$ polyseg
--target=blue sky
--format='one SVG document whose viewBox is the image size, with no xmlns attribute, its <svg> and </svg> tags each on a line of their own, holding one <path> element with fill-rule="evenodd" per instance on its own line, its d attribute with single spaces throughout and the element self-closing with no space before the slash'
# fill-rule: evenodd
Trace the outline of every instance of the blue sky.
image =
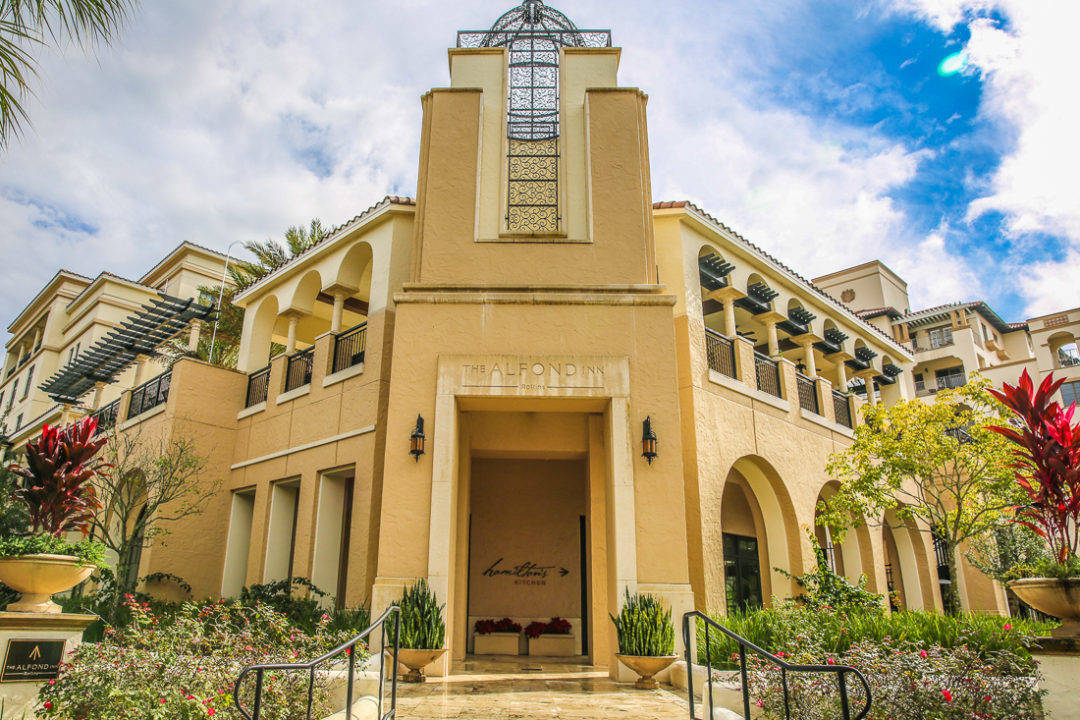
<svg viewBox="0 0 1080 720">
<path fill-rule="evenodd" d="M 720 1 L 568 0 L 554 4 L 582 27 L 610 27 L 623 52 L 620 81 L 648 92 L 654 199 L 690 199 L 809 277 L 879 257 L 909 281 L 913 309 L 953 300 L 986 299 L 1009 321 L 1080 304 L 1080 196 L 1070 170 L 1080 164 L 1080 142 L 1074 129 L 1080 94 L 1071 72 L 1080 59 L 1070 28 L 1080 25 L 1080 3 L 1027 0 Z M 86 55 L 74 47 L 42 55 L 36 98 L 29 103 L 34 128 L 0 159 L 0 314 L 10 319 L 59 266 L 92 276 L 102 269 L 136 277 L 183 239 L 222 249 L 232 240 L 262 239 L 316 216 L 332 226 L 389 194 L 414 194 L 422 91 L 447 83 L 446 51 L 458 29 L 485 27 L 513 3 L 508 0 L 399 0 L 395 3 L 319 0 L 303 4 L 249 0 L 191 0 L 183 3 L 144 3 L 119 45 Z M 964 71 L 944 78 L 937 70 L 942 59 L 962 50 L 970 59 Z"/>
</svg>

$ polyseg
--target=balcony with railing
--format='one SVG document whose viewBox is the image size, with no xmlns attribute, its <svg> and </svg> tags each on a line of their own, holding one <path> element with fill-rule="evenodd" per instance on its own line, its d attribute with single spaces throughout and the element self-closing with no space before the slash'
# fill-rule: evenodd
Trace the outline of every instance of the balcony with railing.
<svg viewBox="0 0 1080 720">
<path fill-rule="evenodd" d="M 168 398 L 172 374 L 171 369 L 155 377 L 132 390 L 126 419 L 132 419 L 152 409 L 164 404 Z"/>
<path fill-rule="evenodd" d="M 295 353 L 287 358 L 284 391 L 287 392 L 310 384 L 313 370 L 314 346 L 305 350 Z"/>
<path fill-rule="evenodd" d="M 802 409 L 817 415 L 822 415 L 821 410 L 818 400 L 817 390 L 815 381 L 809 377 L 800 373 L 796 372 L 796 382 L 798 393 L 800 406 Z"/>
<path fill-rule="evenodd" d="M 781 389 L 780 374 L 778 362 L 760 353 L 754 352 L 754 360 L 757 389 L 779 398 L 783 397 Z"/>
<path fill-rule="evenodd" d="M 120 400 L 118 399 L 109 403 L 92 414 L 98 420 L 98 433 L 109 431 L 116 426 L 119 414 Z"/>
<path fill-rule="evenodd" d="M 834 410 L 834 415 L 836 423 L 850 429 L 853 428 L 852 416 L 847 394 L 833 389 L 832 395 Z"/>
<path fill-rule="evenodd" d="M 708 364 L 709 368 L 732 378 L 737 378 L 734 341 L 712 330 L 706 328 L 706 345 Z"/>
<path fill-rule="evenodd" d="M 269 364 L 265 367 L 250 374 L 249 373 L 245 398 L 245 408 L 249 408 L 259 404 L 264 403 L 267 399 L 271 368 Z"/>
<path fill-rule="evenodd" d="M 335 335 L 333 346 L 333 359 L 331 372 L 336 373 L 363 363 L 365 358 L 367 324 L 364 322 L 350 329 Z"/>
</svg>

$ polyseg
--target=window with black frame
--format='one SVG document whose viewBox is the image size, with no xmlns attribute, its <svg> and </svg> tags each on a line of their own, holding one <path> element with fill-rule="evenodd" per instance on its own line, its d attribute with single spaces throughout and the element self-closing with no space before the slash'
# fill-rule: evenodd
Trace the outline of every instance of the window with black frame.
<svg viewBox="0 0 1080 720">
<path fill-rule="evenodd" d="M 763 607 L 761 583 L 758 541 L 755 537 L 724 533 L 723 538 L 726 596 L 728 613 L 736 609 L 747 610 Z"/>
</svg>

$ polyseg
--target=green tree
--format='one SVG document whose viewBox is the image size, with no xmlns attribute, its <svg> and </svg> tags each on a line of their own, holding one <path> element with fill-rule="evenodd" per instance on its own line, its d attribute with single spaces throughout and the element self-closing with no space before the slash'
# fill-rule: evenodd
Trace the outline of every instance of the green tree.
<svg viewBox="0 0 1080 720">
<path fill-rule="evenodd" d="M 135 7 L 137 0 L 0 0 L 0 147 L 6 147 L 9 141 L 20 132 L 28 117 L 23 102 L 30 93 L 31 79 L 37 74 L 33 51 L 51 46 L 58 47 L 70 39 L 86 47 L 100 42 L 110 43 L 117 37 L 124 23 Z"/>
<path fill-rule="evenodd" d="M 248 241 L 242 246 L 255 257 L 249 261 L 242 260 L 232 263 L 229 268 L 229 273 L 233 286 L 239 291 L 250 286 L 308 249 L 321 242 L 328 234 L 320 219 L 314 218 L 307 229 L 301 226 L 291 226 L 284 232 L 284 243 L 271 238 L 264 241 Z"/>
<path fill-rule="evenodd" d="M 852 524 L 852 518 L 881 518 L 891 509 L 901 522 L 918 521 L 918 526 L 934 531 L 943 543 L 951 577 L 956 579 L 958 547 L 995 529 L 1000 518 L 1019 502 L 1010 467 L 1009 444 L 986 426 L 1005 422 L 1006 409 L 985 391 L 990 383 L 976 375 L 964 387 L 938 392 L 935 402 L 903 401 L 887 406 L 880 404 L 863 408 L 865 423 L 857 427 L 853 442 L 845 451 L 831 455 L 827 469 L 842 484 L 835 495 L 819 504 L 819 524 L 830 526 L 840 537 Z M 959 608 L 955 583 L 946 586 L 945 607 Z"/>
</svg>

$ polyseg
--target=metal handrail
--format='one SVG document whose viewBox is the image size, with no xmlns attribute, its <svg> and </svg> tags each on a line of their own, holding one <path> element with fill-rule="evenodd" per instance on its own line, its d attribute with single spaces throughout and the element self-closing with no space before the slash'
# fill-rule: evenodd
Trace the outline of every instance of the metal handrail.
<svg viewBox="0 0 1080 720">
<path fill-rule="evenodd" d="M 842 720 L 862 720 L 871 709 L 872 697 L 870 686 L 864 675 L 854 667 L 843 665 L 823 665 L 791 663 L 763 649 L 720 624 L 700 611 L 691 611 L 683 614 L 683 637 L 687 667 L 687 679 L 690 720 L 705 720 L 695 715 L 695 703 L 693 673 L 695 645 L 691 643 L 691 619 L 696 618 L 704 622 L 709 713 L 715 706 L 713 695 L 713 670 L 711 656 L 709 652 L 710 638 L 710 628 L 714 628 L 736 642 L 739 648 L 739 659 L 744 719 L 751 720 L 746 653 L 748 649 L 781 669 L 781 680 L 784 696 L 784 720 L 791 720 L 791 713 L 787 673 L 792 672 L 826 672 L 836 674 L 841 702 Z M 848 673 L 852 674 L 859 680 L 866 694 L 863 709 L 851 718 L 846 679 Z M 704 707 L 704 693 L 702 703 Z"/>
<path fill-rule="evenodd" d="M 365 630 L 331 650 L 310 661 L 297 663 L 272 663 L 251 665 L 242 670 L 234 683 L 233 698 L 237 710 L 247 720 L 259 720 L 264 675 L 266 671 L 309 671 L 306 720 L 311 720 L 315 673 L 317 667 L 343 652 L 348 651 L 348 679 L 346 689 L 345 720 L 351 720 L 355 677 L 356 656 L 355 647 L 379 626 L 382 631 L 380 650 L 384 655 L 379 664 L 378 719 L 383 720 L 396 718 L 397 677 L 400 625 L 400 608 L 393 604 Z M 383 689 L 387 632 L 386 621 L 390 614 L 394 616 L 391 676 L 391 694 L 390 709 L 383 714 Z M 244 708 L 240 700 L 240 687 L 245 677 L 251 672 L 255 672 L 255 692 L 251 714 Z"/>
<path fill-rule="evenodd" d="M 131 419 L 167 402 L 171 381 L 172 369 L 165 371 L 136 387 L 131 392 L 127 414 L 127 419 Z"/>
</svg>

